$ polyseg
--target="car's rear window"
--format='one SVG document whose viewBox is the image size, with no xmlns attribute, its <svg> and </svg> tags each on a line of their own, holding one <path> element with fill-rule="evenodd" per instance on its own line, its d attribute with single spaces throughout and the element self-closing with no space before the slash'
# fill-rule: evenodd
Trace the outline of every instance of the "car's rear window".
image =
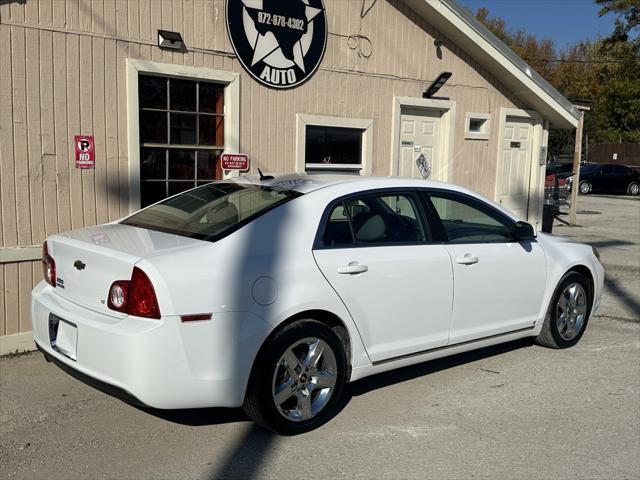
<svg viewBox="0 0 640 480">
<path fill-rule="evenodd" d="M 270 210 L 302 194 L 294 191 L 251 184 L 243 184 L 228 182 L 215 182 L 188 191 L 172 197 L 144 209 L 122 221 L 122 224 L 194 238 L 214 241 L 225 236 Z"/>
</svg>

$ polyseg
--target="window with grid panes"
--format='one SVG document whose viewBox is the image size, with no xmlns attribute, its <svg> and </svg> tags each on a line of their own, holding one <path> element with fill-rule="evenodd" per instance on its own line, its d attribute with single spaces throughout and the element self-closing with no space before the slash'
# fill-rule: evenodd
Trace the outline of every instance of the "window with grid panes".
<svg viewBox="0 0 640 480">
<path fill-rule="evenodd" d="M 206 81 L 147 75 L 139 75 L 139 101 L 141 206 L 143 207 L 180 192 L 221 178 L 220 157 L 224 147 L 224 86 Z"/>
</svg>

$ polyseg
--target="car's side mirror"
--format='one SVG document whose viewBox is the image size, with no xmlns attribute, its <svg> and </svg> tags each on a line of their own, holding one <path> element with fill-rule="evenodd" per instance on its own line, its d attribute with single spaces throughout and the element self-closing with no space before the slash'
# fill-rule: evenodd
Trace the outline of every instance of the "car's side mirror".
<svg viewBox="0 0 640 480">
<path fill-rule="evenodd" d="M 534 227 L 530 224 L 523 221 L 517 221 L 514 227 L 514 236 L 516 240 L 521 241 L 532 240 L 536 238 L 536 233 Z"/>
</svg>

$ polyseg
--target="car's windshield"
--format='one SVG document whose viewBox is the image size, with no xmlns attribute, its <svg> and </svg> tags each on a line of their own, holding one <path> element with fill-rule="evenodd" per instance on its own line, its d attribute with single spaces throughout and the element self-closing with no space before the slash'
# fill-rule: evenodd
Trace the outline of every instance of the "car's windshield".
<svg viewBox="0 0 640 480">
<path fill-rule="evenodd" d="M 121 222 L 127 225 L 205 240 L 217 240 L 275 207 L 301 194 L 290 190 L 277 189 L 258 185 L 227 182 L 215 182 L 188 191 L 172 197 L 144 209 Z"/>
</svg>

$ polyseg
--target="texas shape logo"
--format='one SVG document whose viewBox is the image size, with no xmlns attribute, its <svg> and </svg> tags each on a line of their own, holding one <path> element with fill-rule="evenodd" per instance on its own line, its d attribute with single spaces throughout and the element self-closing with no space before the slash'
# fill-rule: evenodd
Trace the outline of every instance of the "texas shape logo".
<svg viewBox="0 0 640 480">
<path fill-rule="evenodd" d="M 327 21 L 323 0 L 227 0 L 226 8 L 228 32 L 234 49 L 242 65 L 256 80 L 269 87 L 280 89 L 286 89 L 296 87 L 310 78 L 319 66 L 325 51 L 327 38 Z"/>
</svg>

